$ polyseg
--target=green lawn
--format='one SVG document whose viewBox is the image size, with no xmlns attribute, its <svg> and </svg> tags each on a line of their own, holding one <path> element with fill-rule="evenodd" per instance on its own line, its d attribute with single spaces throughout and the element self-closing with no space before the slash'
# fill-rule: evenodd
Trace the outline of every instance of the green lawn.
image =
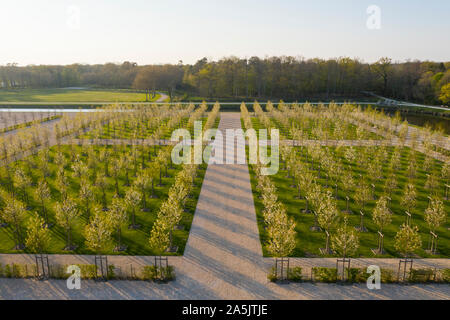
<svg viewBox="0 0 450 320">
<path fill-rule="evenodd" d="M 147 197 L 147 211 L 137 210 L 136 215 L 136 223 L 142 226 L 137 230 L 128 230 L 128 223 L 122 227 L 122 243 L 129 247 L 127 251 L 118 253 L 113 251 L 114 243 L 107 254 L 134 255 L 152 255 L 156 254 L 149 248 L 148 243 L 150 232 L 157 215 L 158 210 L 161 204 L 167 197 L 168 190 L 174 182 L 175 175 L 181 170 L 181 166 L 175 166 L 168 169 L 168 177 L 162 176 L 163 186 L 158 186 L 159 180 L 158 176 L 155 182 L 155 192 L 156 198 Z M 54 213 L 54 204 L 61 199 L 61 195 L 56 184 L 56 172 L 58 167 L 53 161 L 59 147 L 55 146 L 50 149 L 50 161 L 49 166 L 51 174 L 47 179 L 53 197 L 46 206 L 49 213 L 49 221 L 54 224 L 51 228 L 52 241 L 49 254 L 95 254 L 86 248 L 83 233 L 84 227 L 87 223 L 87 218 L 83 211 L 77 220 L 73 233 L 73 242 L 79 247 L 74 251 L 68 252 L 63 250 L 65 246 L 66 236 L 65 230 L 56 224 Z M 181 255 L 184 251 L 206 168 L 204 164 L 199 170 L 198 175 L 195 181 L 196 185 L 186 205 L 186 211 L 183 215 L 181 223 L 185 230 L 174 230 L 173 235 L 173 244 L 179 247 L 177 253 L 171 253 L 167 255 Z M 37 156 L 32 156 L 26 161 L 18 161 L 12 166 L 21 168 L 33 179 L 33 186 L 26 188 L 29 199 L 27 216 L 22 225 L 23 235 L 26 234 L 26 227 L 31 211 L 42 212 L 41 204 L 33 196 L 37 181 L 42 175 L 42 170 L 36 166 Z M 86 161 L 87 157 L 86 150 L 90 147 L 70 146 L 62 146 L 61 150 L 68 162 L 65 172 L 70 184 L 68 194 L 78 201 L 81 209 L 84 210 L 84 205 L 78 196 L 80 179 L 73 176 L 73 171 L 71 167 L 73 157 L 80 156 L 82 161 Z M 14 239 L 14 229 L 11 225 L 5 228 L 0 228 L 0 253 L 22 253 L 27 251 L 17 251 L 13 250 L 15 244 Z M 96 153 L 105 148 L 110 149 L 113 159 L 123 153 L 131 153 L 130 146 L 120 147 L 116 150 L 110 146 L 92 146 Z M 107 204 L 110 204 L 115 191 L 115 181 L 113 177 L 107 177 L 108 185 L 106 189 Z M 138 159 L 142 159 L 141 154 L 145 155 L 145 167 L 150 163 L 149 154 L 154 159 L 153 150 L 158 151 L 161 147 L 143 147 Z M 94 181 L 95 172 L 105 171 L 105 162 L 97 162 L 96 167 L 91 167 L 87 175 L 90 181 Z M 119 192 L 122 197 L 127 189 L 125 173 L 122 171 L 119 177 Z M 102 199 L 102 191 L 94 186 L 96 202 L 101 203 Z M 129 172 L 130 184 L 134 182 L 134 165 L 131 163 Z M 8 188 L 3 170 L 0 188 Z M 141 174 L 141 160 L 139 160 L 136 177 Z M 113 172 L 111 167 L 108 172 Z"/>
<path fill-rule="evenodd" d="M 22 102 L 38 102 L 42 103 L 49 102 L 145 102 L 146 93 L 138 93 L 125 90 L 112 90 L 66 89 L 60 88 L 62 89 L 24 89 L 10 90 L 0 89 L 0 103 L 11 102 L 19 103 Z M 157 93 L 153 101 L 158 99 L 161 96 Z"/>
<path fill-rule="evenodd" d="M 306 207 L 305 199 L 297 199 L 298 193 L 297 188 L 293 187 L 292 178 L 287 178 L 287 170 L 280 170 L 277 174 L 271 177 L 277 188 L 279 200 L 286 206 L 288 215 L 296 220 L 297 244 L 292 257 L 321 257 L 319 248 L 325 248 L 325 232 L 310 232 L 310 227 L 314 225 L 314 215 L 300 212 Z M 413 181 L 417 190 L 417 205 L 412 211 L 412 225 L 418 225 L 422 239 L 422 249 L 417 252 L 420 257 L 450 258 L 450 233 L 447 229 L 450 225 L 447 216 L 447 222 L 437 230 L 438 236 L 438 249 L 439 255 L 430 255 L 425 252 L 429 238 L 429 228 L 424 219 L 424 212 L 428 205 L 428 199 L 429 191 L 424 188 L 427 173 L 422 168 L 425 154 L 419 153 L 418 160 L 419 171 Z M 384 229 L 385 241 L 384 248 L 387 254 L 379 257 L 399 257 L 394 247 L 394 238 L 399 226 L 405 222 L 405 209 L 399 204 L 401 199 L 407 178 L 406 170 L 408 166 L 407 154 L 409 148 L 405 148 L 402 152 L 401 167 L 396 173 L 398 181 L 398 186 L 393 193 L 391 207 L 393 214 L 392 223 Z M 368 229 L 368 233 L 360 233 L 360 247 L 358 253 L 361 257 L 374 257 L 371 248 L 377 248 L 377 228 L 372 220 L 372 212 L 377 200 L 372 200 L 365 205 L 365 212 L 364 225 Z M 251 181 L 261 241 L 263 246 L 264 255 L 269 256 L 264 246 L 267 241 L 267 232 L 264 227 L 264 220 L 262 214 L 263 207 L 256 188 L 256 181 L 253 169 L 250 166 Z M 349 225 L 356 226 L 360 224 L 360 208 L 353 199 L 353 194 L 350 194 L 350 208 L 354 213 L 349 215 Z M 355 179 L 362 173 L 362 179 L 369 179 L 368 174 L 354 163 L 349 163 L 343 159 L 344 148 L 337 153 L 344 163 L 352 167 Z M 383 192 L 387 172 L 388 160 L 383 166 L 384 178 L 375 182 L 376 189 L 375 194 L 378 199 Z M 345 194 L 339 184 L 338 201 L 338 206 L 343 212 L 346 208 Z M 439 195 L 443 200 L 444 188 L 444 182 L 441 178 L 439 182 Z M 322 170 L 322 177 L 317 180 L 323 187 L 327 184 Z M 450 201 L 444 201 L 444 210 L 450 213 Z M 435 169 L 440 170 L 442 163 L 434 161 Z M 389 156 L 392 154 L 393 148 L 388 148 Z M 299 155 L 302 161 L 306 161 L 305 157 Z M 284 169 L 284 165 L 280 163 L 280 168 Z M 346 214 L 342 213 L 340 219 Z M 319 172 L 315 171 L 316 177 Z"/>
</svg>

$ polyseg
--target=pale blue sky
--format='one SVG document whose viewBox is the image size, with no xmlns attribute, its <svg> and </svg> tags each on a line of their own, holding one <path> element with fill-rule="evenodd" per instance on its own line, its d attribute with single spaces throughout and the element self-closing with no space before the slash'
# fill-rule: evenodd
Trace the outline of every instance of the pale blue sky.
<svg viewBox="0 0 450 320">
<path fill-rule="evenodd" d="M 70 0 L 0 0 L 0 65 L 15 61 L 21 65 L 40 64 L 97 63 L 131 61 L 141 64 L 162 63 L 175 63 L 180 59 L 187 63 L 192 63 L 205 56 L 211 59 L 218 59 L 224 56 L 235 55 L 240 57 L 282 55 L 326 58 L 343 56 L 358 57 L 371 63 L 382 56 L 389 56 L 396 60 L 414 59 L 444 61 L 450 61 L 450 1 L 446 0 L 369 0 L 321 0 L 309 1 L 279 0 L 275 1 L 259 0 L 159 0 Z M 366 26 L 368 15 L 365 11 L 369 5 L 378 5 L 381 10 L 381 30 L 369 30 Z M 80 16 L 78 28 L 72 11 L 71 6 L 79 8 Z"/>
</svg>

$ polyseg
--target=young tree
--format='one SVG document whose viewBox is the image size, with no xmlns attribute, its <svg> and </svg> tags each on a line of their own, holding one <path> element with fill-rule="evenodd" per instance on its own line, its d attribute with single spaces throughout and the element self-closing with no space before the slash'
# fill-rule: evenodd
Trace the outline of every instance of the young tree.
<svg viewBox="0 0 450 320">
<path fill-rule="evenodd" d="M 418 226 L 411 226 L 407 224 L 403 224 L 400 228 L 395 237 L 394 241 L 394 245 L 395 249 L 399 252 L 405 257 L 409 257 L 422 246 L 422 241 L 420 236 Z"/>
<path fill-rule="evenodd" d="M 67 237 L 67 242 L 66 246 L 63 250 L 71 251 L 76 249 L 76 245 L 72 245 L 72 230 L 75 222 L 78 217 L 79 213 L 76 203 L 74 200 L 68 197 L 55 205 L 55 215 L 58 225 L 65 229 Z"/>
<path fill-rule="evenodd" d="M 109 247 L 111 243 L 111 236 L 113 231 L 113 227 L 112 222 L 110 218 L 106 212 L 102 210 L 101 206 L 93 206 L 93 212 L 89 224 L 85 228 L 84 233 L 86 240 L 86 246 L 97 254 L 105 253 Z"/>
<path fill-rule="evenodd" d="M 175 197 L 170 197 L 164 202 L 163 202 L 158 213 L 158 220 L 164 220 L 164 224 L 168 227 L 169 235 L 169 247 L 172 251 L 173 247 L 172 245 L 173 241 L 173 230 L 176 225 L 180 222 L 182 215 L 182 210 L 179 203 Z"/>
<path fill-rule="evenodd" d="M 108 188 L 108 183 L 107 179 L 105 175 L 101 173 L 97 173 L 96 179 L 95 182 L 95 186 L 98 188 L 102 195 L 102 200 L 103 210 L 107 210 L 106 191 L 107 186 Z"/>
<path fill-rule="evenodd" d="M 277 206 L 277 208 L 273 215 L 272 223 L 268 226 L 268 230 L 269 240 L 267 244 L 267 250 L 275 257 L 288 257 L 292 252 L 295 248 L 296 244 L 295 238 L 296 238 L 295 226 L 296 226 L 295 222 L 287 216 L 285 208 L 282 206 Z"/>
<path fill-rule="evenodd" d="M 415 207 L 416 203 L 416 190 L 414 184 L 411 183 L 411 182 L 406 185 L 405 189 L 404 194 L 401 200 L 401 205 L 405 207 L 410 214 L 411 210 Z"/>
<path fill-rule="evenodd" d="M 330 234 L 330 230 L 336 221 L 339 215 L 339 212 L 336 205 L 335 201 L 333 201 L 331 192 L 329 191 L 325 193 L 324 192 L 323 196 L 316 209 L 317 217 L 317 221 L 320 227 L 325 231 L 326 235 L 326 245 L 324 249 L 321 249 L 322 254 L 329 254 L 331 253 L 329 245 Z"/>
<path fill-rule="evenodd" d="M 131 209 L 132 213 L 132 222 L 129 226 L 130 229 L 138 229 L 140 226 L 136 224 L 135 217 L 135 213 L 142 199 L 141 193 L 134 188 L 130 188 L 126 191 L 125 198 L 125 202 L 128 208 Z"/>
<path fill-rule="evenodd" d="M 105 148 L 104 148 L 100 151 L 99 156 L 99 161 L 104 164 L 104 175 L 107 177 L 109 177 L 109 163 L 111 156 L 109 149 Z"/>
<path fill-rule="evenodd" d="M 377 254 L 382 254 L 384 253 L 382 240 L 383 236 L 383 228 L 388 225 L 392 222 L 392 213 L 387 205 L 388 201 L 386 196 L 381 196 L 379 200 L 378 200 L 374 209 L 372 217 L 375 224 L 378 228 L 379 234 L 379 248 L 375 250 Z"/>
<path fill-rule="evenodd" d="M 74 177 L 77 178 L 86 177 L 88 173 L 89 170 L 87 165 L 82 162 L 79 158 L 77 158 L 71 167 L 74 173 L 73 174 Z"/>
<path fill-rule="evenodd" d="M 147 190 L 149 186 L 149 181 L 144 171 L 144 174 L 138 176 L 135 181 L 134 180 L 133 186 L 135 189 L 140 191 L 142 200 L 142 211 L 146 212 L 148 211 L 146 198 Z"/>
<path fill-rule="evenodd" d="M 56 179 L 56 184 L 59 189 L 60 194 L 62 199 L 66 199 L 68 195 L 68 194 L 67 190 L 69 186 L 69 182 L 64 172 L 64 170 L 63 168 L 59 168 Z"/>
<path fill-rule="evenodd" d="M 355 192 L 354 196 L 356 201 L 359 205 L 362 211 L 364 212 L 365 206 L 368 201 L 372 199 L 372 193 L 369 186 L 366 182 L 362 181 L 359 187 Z"/>
<path fill-rule="evenodd" d="M 79 196 L 83 203 L 84 202 L 85 213 L 88 221 L 89 221 L 90 215 L 90 204 L 94 199 L 94 193 L 91 182 L 87 179 L 81 179 L 80 183 Z"/>
<path fill-rule="evenodd" d="M 346 216 L 344 219 L 344 223 L 337 229 L 335 234 L 331 238 L 331 244 L 333 251 L 337 253 L 340 256 L 344 258 L 349 257 L 355 255 L 359 247 L 359 238 L 356 232 L 352 228 L 348 227 L 348 221 Z"/>
<path fill-rule="evenodd" d="M 31 186 L 32 182 L 30 178 L 24 171 L 19 168 L 17 168 L 14 175 L 14 187 L 19 190 L 22 196 L 22 201 L 24 201 L 26 205 L 27 204 L 29 203 L 27 188 Z"/>
<path fill-rule="evenodd" d="M 26 208 L 24 204 L 11 195 L 6 195 L 3 200 L 4 202 L 3 214 L 2 215 L 4 220 L 9 224 L 14 226 L 15 240 L 15 246 L 14 250 L 20 250 L 24 249 L 22 237 L 21 226 L 22 223 L 25 218 L 26 212 Z"/>
<path fill-rule="evenodd" d="M 433 194 L 437 194 L 439 190 L 438 191 L 439 182 L 437 174 L 435 172 L 431 172 L 433 173 L 427 175 L 427 178 L 424 188 Z"/>
<path fill-rule="evenodd" d="M 128 216 L 127 211 L 126 204 L 124 200 L 116 197 L 117 198 L 113 198 L 112 203 L 110 207 L 109 213 L 109 217 L 111 221 L 112 226 L 117 232 L 118 243 L 114 250 L 117 251 L 124 251 L 128 248 L 126 246 L 122 245 L 121 240 L 121 233 L 122 227 L 128 220 Z"/>
<path fill-rule="evenodd" d="M 392 197 L 392 192 L 396 189 L 398 185 L 396 175 L 392 172 L 388 177 L 386 180 L 385 185 L 385 190 L 389 196 L 390 197 Z"/>
<path fill-rule="evenodd" d="M 121 157 L 122 168 L 125 172 L 125 186 L 129 187 L 130 185 L 129 175 L 130 167 L 132 160 L 129 154 L 122 154 Z"/>
<path fill-rule="evenodd" d="M 51 193 L 47 183 L 44 179 L 40 179 L 38 183 L 37 187 L 35 190 L 35 197 L 37 201 L 40 201 L 42 208 L 42 214 L 44 218 L 45 224 L 45 226 L 50 227 L 50 225 L 47 214 L 46 205 L 46 201 L 48 201 L 51 197 Z"/>
<path fill-rule="evenodd" d="M 432 197 L 428 207 L 425 211 L 425 220 L 429 227 L 431 232 L 431 236 L 434 237 L 430 243 L 430 249 L 432 253 L 435 253 L 435 249 L 437 237 L 437 229 L 446 221 L 447 215 L 444 209 L 444 206 L 442 201 L 436 197 Z"/>
<path fill-rule="evenodd" d="M 31 217 L 28 222 L 27 236 L 25 241 L 27 249 L 32 252 L 38 254 L 46 253 L 50 246 L 51 237 L 51 233 L 49 229 L 45 227 L 46 222 L 39 215 L 35 213 Z"/>
<path fill-rule="evenodd" d="M 120 174 L 124 166 L 123 162 L 123 158 L 116 158 L 112 160 L 111 169 L 112 169 L 112 173 L 111 173 L 114 179 L 115 183 L 115 191 L 116 195 L 120 195 L 119 184 L 119 182 L 118 182 Z"/>
<path fill-rule="evenodd" d="M 167 250 L 170 244 L 169 228 L 166 224 L 164 220 L 160 219 L 157 219 L 151 230 L 149 241 L 150 248 L 154 250 L 157 255 L 160 256 Z"/>
</svg>

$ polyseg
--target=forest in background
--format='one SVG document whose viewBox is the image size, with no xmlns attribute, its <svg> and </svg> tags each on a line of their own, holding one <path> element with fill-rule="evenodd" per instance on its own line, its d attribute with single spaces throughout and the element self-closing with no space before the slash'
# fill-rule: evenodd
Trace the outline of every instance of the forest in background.
<svg viewBox="0 0 450 320">
<path fill-rule="evenodd" d="M 140 66 L 133 62 L 109 63 L 98 65 L 75 64 L 62 66 L 58 65 L 39 65 L 19 66 L 15 63 L 0 67 L 0 89 L 88 87 L 97 88 L 112 88 L 167 91 L 171 97 L 175 91 L 186 93 L 190 96 L 196 96 L 208 98 L 253 98 L 294 100 L 352 98 L 361 97 L 364 90 L 392 98 L 429 104 L 450 104 L 450 62 L 411 61 L 395 62 L 388 58 L 383 58 L 372 64 L 349 58 L 327 59 L 307 59 L 283 56 L 275 57 L 242 59 L 237 57 L 227 57 L 214 62 L 204 58 L 191 65 L 180 62 L 178 64 L 146 65 Z"/>
</svg>

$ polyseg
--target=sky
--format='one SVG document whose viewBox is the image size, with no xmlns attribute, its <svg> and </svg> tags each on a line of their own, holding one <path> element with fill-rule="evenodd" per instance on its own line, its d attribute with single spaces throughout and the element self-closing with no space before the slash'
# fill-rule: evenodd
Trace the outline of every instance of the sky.
<svg viewBox="0 0 450 320">
<path fill-rule="evenodd" d="M 415 60 L 450 61 L 450 0 L 444 0 L 317 0 L 313 1 L 293 0 L 140 0 L 0 0 L 0 65 L 16 62 L 20 65 L 41 64 L 101 63 L 130 61 L 145 64 L 176 63 L 181 60 L 185 63 L 193 63 L 204 57 L 213 60 L 232 55 L 242 57 L 291 56 L 309 58 L 323 58 L 346 57 L 357 58 L 371 63 L 386 55 L 396 61 Z"/>
</svg>

